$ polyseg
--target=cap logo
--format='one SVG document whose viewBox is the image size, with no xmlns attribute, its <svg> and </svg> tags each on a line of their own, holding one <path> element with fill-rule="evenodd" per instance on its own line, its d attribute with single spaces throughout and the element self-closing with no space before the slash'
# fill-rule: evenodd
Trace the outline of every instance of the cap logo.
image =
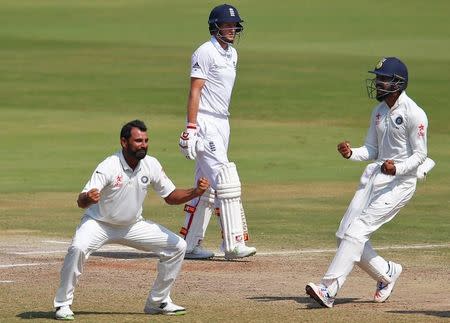
<svg viewBox="0 0 450 323">
<path fill-rule="evenodd" d="M 376 69 L 380 69 L 383 65 L 383 64 L 386 60 L 386 58 L 382 58 L 378 63 L 376 66 Z"/>
<path fill-rule="evenodd" d="M 229 8 L 229 12 L 231 17 L 235 17 L 235 13 L 233 8 Z"/>
</svg>

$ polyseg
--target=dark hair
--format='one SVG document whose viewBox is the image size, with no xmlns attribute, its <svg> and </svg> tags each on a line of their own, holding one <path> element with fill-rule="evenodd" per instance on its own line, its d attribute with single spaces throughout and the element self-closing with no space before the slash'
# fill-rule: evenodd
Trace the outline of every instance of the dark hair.
<svg viewBox="0 0 450 323">
<path fill-rule="evenodd" d="M 136 119 L 125 124 L 122 128 L 120 134 L 120 138 L 124 138 L 128 140 L 131 136 L 131 132 L 132 128 L 137 128 L 142 131 L 147 131 L 147 128 L 144 122 Z"/>
</svg>

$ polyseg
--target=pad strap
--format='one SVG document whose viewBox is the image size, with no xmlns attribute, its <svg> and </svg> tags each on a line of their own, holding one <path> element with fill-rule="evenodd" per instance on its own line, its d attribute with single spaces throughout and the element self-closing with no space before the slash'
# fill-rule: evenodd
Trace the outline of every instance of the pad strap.
<svg viewBox="0 0 450 323">
<path fill-rule="evenodd" d="M 190 204 L 186 204 L 184 208 L 185 214 L 185 223 L 180 232 L 185 238 L 187 245 L 186 251 L 191 252 L 195 246 L 197 246 L 204 238 L 207 226 L 208 226 L 214 205 L 215 193 L 210 187 L 202 196 L 191 201 Z"/>
</svg>

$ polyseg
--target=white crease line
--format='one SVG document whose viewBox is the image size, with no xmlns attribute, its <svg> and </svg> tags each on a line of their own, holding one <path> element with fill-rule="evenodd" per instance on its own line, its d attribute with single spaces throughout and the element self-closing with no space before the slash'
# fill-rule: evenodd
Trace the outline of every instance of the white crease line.
<svg viewBox="0 0 450 323">
<path fill-rule="evenodd" d="M 5 268 L 23 267 L 36 266 L 47 265 L 51 265 L 61 263 L 59 262 L 50 262 L 46 263 L 32 263 L 18 264 L 0 265 L 0 269 Z"/>
<path fill-rule="evenodd" d="M 280 256 L 289 255 L 309 254 L 318 253 L 326 253 L 335 252 L 337 249 L 310 249 L 308 250 L 290 250 L 284 251 L 262 252 L 257 252 L 257 255 L 263 256 L 282 255 Z M 433 244 L 411 245 L 389 246 L 374 248 L 376 250 L 395 250 L 418 249 L 424 249 L 441 248 L 450 247 L 449 243 L 445 244 Z M 54 254 L 63 254 L 67 252 L 66 248 L 65 250 L 43 251 L 16 252 L 11 252 L 7 254 L 15 255 Z M 130 247 L 104 246 L 96 252 L 109 251 L 116 251 L 143 252 Z M 216 256 L 223 256 L 223 253 L 217 253 Z"/>
<path fill-rule="evenodd" d="M 337 249 L 312 249 L 310 250 L 293 250 L 289 251 L 269 252 L 261 252 L 257 253 L 258 256 L 285 255 L 295 255 L 313 253 L 318 253 L 335 252 Z M 450 247 L 450 244 L 432 244 L 428 245 L 390 246 L 375 248 L 377 250 L 381 250 L 418 249 L 422 249 L 443 248 Z M 50 262 L 48 263 L 33 263 L 2 265 L 0 265 L 0 269 L 5 268 L 21 267 L 34 266 L 47 265 L 60 264 L 60 262 Z M 114 246 L 110 246 L 110 250 L 116 251 L 125 250 L 134 250 L 135 253 L 140 251 L 128 247 L 124 248 L 115 248 Z M 53 251 L 53 253 L 58 252 L 67 252 L 65 251 Z M 216 256 L 223 256 L 223 253 L 220 253 Z M 42 252 L 32 252 L 35 253 L 45 253 L 41 251 Z M 11 282 L 9 281 L 0 281 L 1 282 Z M 25 254 L 23 253 L 15 253 L 18 254 Z"/>
<path fill-rule="evenodd" d="M 0 283 L 14 283 L 14 281 L 7 280 L 4 280 L 0 281 Z"/>
<path fill-rule="evenodd" d="M 65 250 L 42 251 L 36 251 L 16 252 L 9 252 L 6 254 L 15 255 L 32 255 L 39 254 L 37 255 L 44 254 L 55 254 L 66 253 L 68 249 L 63 249 Z M 97 250 L 98 251 L 128 251 L 132 252 L 134 251 L 138 251 L 139 250 L 130 247 L 122 246 L 124 247 L 108 246 L 104 246 Z"/>
<path fill-rule="evenodd" d="M 65 253 L 68 251 L 66 250 L 58 250 L 54 251 L 39 251 L 21 252 L 11 252 L 7 254 L 14 255 L 27 255 L 40 254 L 38 255 L 45 254 L 54 254 Z"/>
<path fill-rule="evenodd" d="M 295 255 L 299 254 L 320 253 L 335 252 L 337 249 L 312 249 L 310 250 L 296 250 L 284 251 L 264 252 L 260 252 L 256 254 L 261 256 L 282 255 Z M 399 246 L 388 246 L 384 247 L 374 248 L 376 250 L 383 250 L 416 249 L 422 249 L 443 248 L 450 247 L 450 244 L 431 244 L 429 245 L 413 245 L 405 246 L 407 245 Z"/>
<path fill-rule="evenodd" d="M 46 243 L 50 243 L 61 244 L 65 244 L 67 245 L 71 242 L 66 241 L 62 241 L 50 240 L 45 240 L 41 242 Z"/>
</svg>

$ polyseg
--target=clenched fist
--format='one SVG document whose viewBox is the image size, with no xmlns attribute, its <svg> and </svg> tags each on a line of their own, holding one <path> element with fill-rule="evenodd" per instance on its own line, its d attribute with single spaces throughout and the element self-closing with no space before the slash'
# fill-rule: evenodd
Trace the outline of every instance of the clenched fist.
<svg viewBox="0 0 450 323">
<path fill-rule="evenodd" d="M 197 186 L 195 189 L 195 190 L 198 195 L 202 195 L 209 187 L 210 186 L 209 182 L 206 178 L 202 177 L 197 181 Z"/>
<path fill-rule="evenodd" d="M 347 159 L 351 157 L 352 153 L 351 146 L 350 147 L 350 143 L 351 142 L 346 141 L 342 142 L 337 145 L 337 149 L 342 156 Z"/>
<path fill-rule="evenodd" d="M 381 166 L 381 172 L 387 175 L 392 175 L 392 176 L 396 174 L 396 168 L 393 160 L 386 160 Z"/>
<path fill-rule="evenodd" d="M 80 208 L 86 208 L 91 205 L 97 203 L 100 199 L 100 192 L 98 189 L 94 188 L 90 190 L 89 191 L 80 193 L 78 197 L 77 203 Z"/>
</svg>

